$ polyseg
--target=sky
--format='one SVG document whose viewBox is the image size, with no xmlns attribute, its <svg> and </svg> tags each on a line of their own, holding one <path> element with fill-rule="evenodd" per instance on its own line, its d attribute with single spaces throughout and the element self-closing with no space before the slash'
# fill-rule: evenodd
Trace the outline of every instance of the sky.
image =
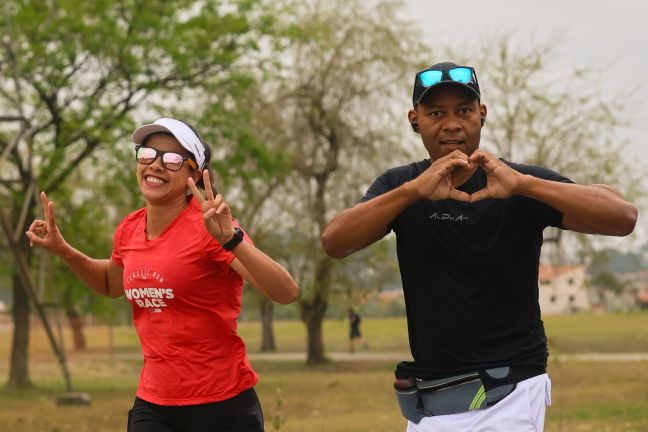
<svg viewBox="0 0 648 432">
<path fill-rule="evenodd" d="M 600 86 L 602 96 L 609 100 L 631 89 L 638 88 L 630 114 L 633 118 L 632 126 L 618 130 L 618 136 L 628 141 L 627 154 L 628 159 L 639 161 L 645 171 L 648 164 L 648 23 L 648 0 L 463 0 L 454 2 L 433 0 L 405 0 L 406 7 L 405 16 L 415 22 L 422 31 L 424 41 L 431 44 L 438 40 L 456 48 L 452 41 L 468 41 L 473 37 L 492 37 L 509 32 L 523 41 L 546 41 L 560 33 L 560 39 L 553 54 L 558 63 L 574 67 L 608 67 L 608 73 L 603 76 Z M 644 231 L 642 220 L 641 214 L 638 222 Z M 648 191 L 648 177 L 644 183 Z"/>
</svg>

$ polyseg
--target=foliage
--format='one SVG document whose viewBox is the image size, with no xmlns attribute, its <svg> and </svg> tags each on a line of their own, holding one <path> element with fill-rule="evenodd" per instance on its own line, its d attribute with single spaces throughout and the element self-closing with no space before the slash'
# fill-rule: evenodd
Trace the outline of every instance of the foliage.
<svg viewBox="0 0 648 432">
<path fill-rule="evenodd" d="M 10 209 L 14 221 L 31 185 L 47 190 L 56 202 L 61 230 L 71 243 L 90 254 L 107 256 L 115 225 L 126 213 L 142 205 L 133 177 L 134 164 L 128 137 L 136 123 L 167 114 L 188 120 L 213 148 L 218 182 L 238 218 L 263 250 L 287 265 L 302 286 L 302 309 L 318 309 L 322 318 L 330 301 L 361 303 L 368 292 L 393 283 L 397 275 L 391 239 L 335 263 L 322 253 L 318 239 L 327 221 L 340 210 L 355 204 L 370 182 L 386 168 L 412 160 L 406 115 L 413 72 L 430 64 L 441 49 L 422 47 L 414 26 L 399 18 L 400 2 L 389 0 L 364 4 L 358 0 L 324 2 L 244 0 L 194 2 L 189 0 L 97 1 L 90 2 L 19 0 L 5 4 L 0 20 L 0 117 L 18 121 L 0 124 L 0 176 L 0 198 L 3 208 Z M 623 102 L 602 100 L 593 85 L 600 77 L 592 70 L 556 70 L 552 42 L 516 47 L 510 34 L 495 40 L 485 40 L 467 60 L 453 57 L 458 63 L 476 64 L 489 116 L 484 132 L 484 146 L 514 161 L 545 165 L 583 182 L 604 182 L 621 186 L 632 197 L 640 194 L 631 164 L 623 160 L 614 130 L 627 121 Z M 63 288 L 61 298 L 112 320 L 113 301 L 93 297 L 54 259 L 54 284 Z M 11 272 L 11 257 L 0 252 L 0 272 Z"/>
<path fill-rule="evenodd" d="M 606 248 L 592 253 L 589 268 L 589 274 L 594 275 L 598 272 L 602 271 L 619 273 L 632 272 L 636 272 L 648 269 L 648 262 L 644 256 L 638 253 L 632 252 L 623 252 L 610 248 Z"/>
<path fill-rule="evenodd" d="M 125 142 L 139 116 L 149 117 L 154 109 L 172 104 L 199 89 L 223 100 L 222 108 L 227 108 L 227 101 L 236 97 L 223 82 L 245 81 L 245 68 L 250 67 L 272 27 L 272 10 L 260 0 L 207 0 L 197 3 L 189 0 L 97 1 L 90 2 L 21 0 L 6 4 L 0 17 L 0 118 L 15 121 L 0 131 L 0 154 L 8 158 L 1 161 L 0 196 L 7 196 L 13 223 L 24 232 L 35 212 L 33 203 L 27 206 L 26 218 L 19 221 L 17 211 L 34 190 L 46 190 L 58 204 L 58 214 L 66 233 L 74 238 L 76 233 L 90 235 L 80 244 L 105 254 L 118 213 L 123 216 L 123 205 L 134 202 L 133 189 L 119 184 L 118 180 L 124 178 L 132 185 L 132 165 L 103 164 L 111 156 L 124 155 L 118 143 Z M 82 302 L 88 311 L 102 309 L 100 302 L 81 300 L 84 295 L 78 285 L 59 275 L 54 280 L 67 285 L 63 288 L 69 302 Z M 104 182 L 105 188 L 116 192 L 102 195 L 92 179 L 108 175 L 115 183 Z M 26 353 L 26 337 L 13 339 L 19 352 Z M 96 197 L 114 197 L 121 194 L 114 205 Z M 87 169 L 84 175 L 74 176 L 79 168 Z M 74 230 L 74 223 L 84 224 L 84 229 Z M 21 243 L 24 253 L 29 251 L 23 237 Z M 26 355 L 18 355 L 19 362 L 26 363 Z M 26 382 L 24 375 L 12 382 Z M 74 180 L 92 184 L 75 184 Z"/>
<path fill-rule="evenodd" d="M 255 104 L 255 128 L 264 139 L 289 154 L 292 170 L 273 192 L 273 201 L 264 210 L 263 220 L 269 222 L 257 224 L 275 230 L 277 220 L 281 221 L 279 236 L 287 239 L 277 253 L 286 262 L 302 288 L 300 303 L 303 318 L 309 327 L 309 339 L 319 351 L 310 358 L 324 359 L 317 330 L 325 313 L 331 291 L 336 288 L 347 289 L 349 285 L 348 276 L 355 268 L 366 266 L 369 252 L 336 264 L 322 252 L 319 239 L 327 222 L 334 214 L 356 202 L 371 181 L 384 169 L 408 154 L 401 142 L 406 115 L 395 108 L 409 91 L 409 78 L 412 66 L 408 50 L 417 45 L 414 33 L 405 30 L 409 26 L 397 17 L 398 3 L 386 0 L 367 6 L 358 1 L 310 2 L 293 2 L 293 16 L 286 16 L 283 25 L 294 41 L 287 51 L 277 79 L 267 81 Z M 375 279 L 367 279 L 366 285 L 376 289 Z M 380 254 L 376 254 L 371 260 L 380 261 Z"/>
<path fill-rule="evenodd" d="M 600 83 L 604 82 L 605 76 L 599 76 L 597 68 L 580 68 L 559 64 L 554 53 L 560 39 L 534 43 L 531 50 L 527 45 L 516 44 L 513 35 L 506 34 L 493 40 L 486 40 L 480 45 L 481 51 L 475 58 L 484 100 L 490 111 L 484 132 L 486 145 L 495 148 L 498 155 L 509 160 L 550 167 L 555 170 L 575 177 L 578 182 L 588 183 L 631 184 L 630 179 L 625 179 L 630 161 L 622 159 L 623 142 L 619 142 L 617 131 L 631 119 L 625 109 L 632 93 L 613 99 L 605 99 L 599 91 Z"/>
<path fill-rule="evenodd" d="M 122 184 L 118 182 L 119 178 L 98 176 L 93 170 L 82 169 L 70 174 L 70 181 L 60 188 L 57 195 L 60 201 L 66 205 L 64 210 L 57 219 L 57 224 L 68 242 L 91 257 L 106 258 L 110 257 L 112 246 L 112 234 L 121 217 L 130 210 L 120 205 L 120 199 L 112 199 L 116 190 L 121 190 L 124 197 L 133 196 L 134 183 L 130 178 L 128 183 Z M 129 306 L 127 302 L 97 295 L 81 282 L 67 267 L 61 260 L 42 257 L 50 260 L 52 266 L 51 279 L 53 295 L 63 308 L 76 308 L 82 315 L 91 314 L 95 317 L 108 322 L 125 322 L 124 317 L 130 316 Z M 91 165 L 91 161 L 87 161 L 84 166 Z"/>
<path fill-rule="evenodd" d="M 285 398 L 282 391 L 281 387 L 277 387 L 276 390 L 275 405 L 272 414 L 268 416 L 268 420 L 272 427 L 276 431 L 280 430 L 282 426 L 286 424 L 286 419 L 282 412 L 282 409 L 285 403 Z"/>
<path fill-rule="evenodd" d="M 598 67 L 584 68 L 559 63 L 555 53 L 559 38 L 533 43 L 530 48 L 527 44 L 517 44 L 513 34 L 505 34 L 494 38 L 483 40 L 470 63 L 477 66 L 484 104 L 489 108 L 487 123 L 483 130 L 483 147 L 508 160 L 520 163 L 543 166 L 560 173 L 579 183 L 587 184 L 602 183 L 614 186 L 630 199 L 635 200 L 644 195 L 640 179 L 646 171 L 624 157 L 624 142 L 619 139 L 619 129 L 633 121 L 628 109 L 633 98 L 633 90 L 629 89 L 627 94 L 609 98 L 603 97 L 599 89 L 608 77 Z M 570 248 L 588 253 L 592 248 L 592 237 L 578 234 L 567 234 Z M 545 238 L 560 243 L 562 230 L 549 229 Z"/>
<path fill-rule="evenodd" d="M 118 142 L 133 127 L 131 112 L 154 94 L 159 98 L 170 95 L 179 95 L 186 87 L 203 86 L 209 80 L 222 80 L 241 55 L 256 47 L 259 36 L 248 16 L 239 14 L 235 8 L 229 12 L 221 2 L 205 1 L 197 9 L 191 1 L 150 1 L 144 2 L 70 2 L 48 3 L 37 1 L 13 2 L 2 20 L 4 30 L 1 73 L 4 77 L 0 101 L 5 111 L 24 117 L 27 124 L 27 137 L 32 138 L 34 155 L 48 155 L 36 161 L 40 185 L 47 190 L 56 188 L 98 145 Z M 15 151 L 12 159 L 14 175 L 25 170 L 25 163 Z"/>
<path fill-rule="evenodd" d="M 609 290 L 617 294 L 621 293 L 623 290 L 623 285 L 613 273 L 605 271 L 598 271 L 596 276 L 591 279 L 591 285 L 600 289 Z"/>
</svg>

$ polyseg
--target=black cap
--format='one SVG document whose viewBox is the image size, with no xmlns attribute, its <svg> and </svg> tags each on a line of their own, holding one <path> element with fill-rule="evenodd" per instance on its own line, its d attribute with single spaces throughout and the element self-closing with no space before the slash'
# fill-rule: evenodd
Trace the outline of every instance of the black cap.
<svg viewBox="0 0 648 432">
<path fill-rule="evenodd" d="M 434 65 L 417 73 L 415 77 L 415 81 L 413 91 L 413 104 L 415 108 L 426 94 L 433 88 L 442 84 L 449 84 L 458 85 L 468 89 L 475 94 L 477 98 L 481 98 L 479 86 L 474 68 L 467 66 L 459 66 L 451 62 L 442 62 Z M 471 70 L 471 77 L 470 81 L 466 83 L 453 80 L 447 71 L 449 71 L 456 68 L 466 68 Z M 432 70 L 437 70 L 442 72 L 441 80 L 427 87 L 423 85 L 420 76 L 423 73 Z"/>
</svg>

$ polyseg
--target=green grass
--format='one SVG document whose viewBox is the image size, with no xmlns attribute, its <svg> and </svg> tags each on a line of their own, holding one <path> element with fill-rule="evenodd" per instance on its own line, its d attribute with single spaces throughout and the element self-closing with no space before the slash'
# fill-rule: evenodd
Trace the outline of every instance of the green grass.
<svg viewBox="0 0 648 432">
<path fill-rule="evenodd" d="M 282 424 L 279 430 L 283 432 L 321 431 L 334 432 L 405 431 L 405 421 L 401 418 L 392 389 L 394 362 L 333 362 L 317 367 L 308 367 L 302 362 L 252 361 L 261 378 L 257 389 L 263 404 L 268 432 L 276 431 L 272 424 Z M 23 432 L 60 432 L 67 431 L 108 432 L 125 430 L 126 413 L 132 404 L 142 360 L 124 360 L 120 354 L 111 359 L 107 349 L 108 331 L 104 328 L 90 328 L 87 333 L 89 348 L 87 353 L 70 353 L 70 367 L 76 391 L 88 392 L 93 398 L 90 407 L 57 407 L 54 400 L 64 389 L 59 370 L 41 330 L 36 327 L 32 335 L 30 371 L 35 388 L 16 392 L 0 391 L 0 431 Z M 648 431 L 648 361 L 622 362 L 584 362 L 551 360 L 549 370 L 553 383 L 553 406 L 547 410 L 546 432 L 577 432 L 600 431 L 631 432 Z M 627 315 L 597 315 L 547 316 L 545 321 L 554 354 L 582 352 L 648 352 L 648 314 L 635 313 Z M 370 352 L 408 352 L 405 319 L 364 319 L 361 326 Z M 279 352 L 304 351 L 306 330 L 301 322 L 283 322 L 274 325 Z M 347 351 L 348 326 L 344 320 L 325 321 L 324 338 L 327 351 Z M 138 352 L 138 339 L 131 328 L 114 329 L 115 352 Z M 258 351 L 260 327 L 258 323 L 247 322 L 240 324 L 240 332 L 251 352 Z M 10 333 L 0 331 L 0 382 L 6 381 Z M 71 344 L 66 334 L 66 347 Z"/>
<path fill-rule="evenodd" d="M 280 362 L 258 361 L 252 364 L 262 378 L 257 389 L 263 404 L 268 432 L 274 431 L 271 421 L 278 418 L 283 424 L 279 430 L 284 432 L 321 431 L 341 432 L 404 431 L 405 422 L 401 417 L 392 391 L 393 364 L 389 362 L 336 362 L 313 368 L 298 362 Z M 39 388 L 18 392 L 0 392 L 0 430 L 16 432 L 48 431 L 109 432 L 125 430 L 126 411 L 131 408 L 140 362 L 100 359 L 85 360 L 82 356 L 72 356 L 76 390 L 90 393 L 93 399 L 91 407 L 58 407 L 54 402 L 56 395 L 64 390 L 54 363 L 42 363 L 32 371 Z M 553 406 L 548 409 L 546 428 L 547 432 L 604 431 L 627 432 L 648 430 L 648 362 L 608 363 L 567 362 L 550 364 L 550 373 L 553 383 Z"/>
<path fill-rule="evenodd" d="M 379 352 L 408 352 L 409 348 L 406 322 L 404 318 L 384 318 L 376 319 L 369 318 L 363 319 L 361 327 L 364 341 L 368 346 L 370 351 Z M 278 352 L 303 352 L 306 348 L 306 328 L 301 322 L 293 321 L 277 321 L 275 325 L 275 334 Z M 332 352 L 348 350 L 348 323 L 343 320 L 326 320 L 323 325 L 324 342 L 327 350 Z M 261 328 L 259 322 L 247 322 L 239 324 L 239 333 L 246 343 L 250 352 L 258 352 L 261 344 Z"/>
<path fill-rule="evenodd" d="M 543 318 L 550 345 L 550 350 L 560 354 L 589 352 L 602 353 L 648 353 L 648 312 L 636 312 L 625 314 L 600 314 L 548 315 Z M 364 340 L 371 351 L 386 352 L 405 352 L 409 351 L 406 319 L 402 318 L 365 318 L 361 325 Z M 305 351 L 306 332 L 304 325 L 300 322 L 290 321 L 280 321 L 275 323 L 275 332 L 279 352 Z M 324 324 L 323 331 L 326 349 L 330 351 L 348 351 L 348 323 L 343 320 L 327 320 Z M 260 344 L 260 324 L 256 322 L 240 323 L 239 333 L 245 340 L 250 352 L 258 352 Z"/>
<path fill-rule="evenodd" d="M 621 352 L 627 353 L 648 352 L 648 312 L 626 314 L 600 314 L 552 315 L 544 317 L 545 325 L 550 344 L 550 351 L 555 354 L 590 352 L 604 353 Z M 406 320 L 402 318 L 364 318 L 361 326 L 364 339 L 370 351 L 381 352 L 409 352 Z M 276 321 L 274 326 L 278 352 L 304 352 L 306 345 L 306 327 L 299 321 Z M 327 351 L 348 351 L 348 323 L 344 320 L 326 320 L 323 325 L 324 343 Z M 139 350 L 139 341 L 133 327 L 118 327 L 113 330 L 114 352 L 135 352 Z M 246 343 L 249 352 L 258 352 L 261 344 L 261 327 L 259 322 L 241 322 L 239 326 L 239 333 Z M 104 327 L 87 328 L 86 336 L 89 351 L 102 351 L 108 350 L 108 329 Z M 50 356 L 51 351 L 43 330 L 36 324 L 30 342 L 31 353 L 38 358 L 42 356 Z M 10 334 L 5 330 L 0 332 L 0 364 L 9 354 Z M 72 339 L 66 328 L 64 332 L 65 347 L 71 347 Z"/>
<path fill-rule="evenodd" d="M 636 312 L 624 314 L 590 314 L 568 315 L 552 315 L 544 317 L 546 331 L 550 342 L 550 349 L 562 353 L 595 352 L 603 353 L 624 352 L 632 353 L 639 352 L 648 352 L 648 312 Z"/>
</svg>

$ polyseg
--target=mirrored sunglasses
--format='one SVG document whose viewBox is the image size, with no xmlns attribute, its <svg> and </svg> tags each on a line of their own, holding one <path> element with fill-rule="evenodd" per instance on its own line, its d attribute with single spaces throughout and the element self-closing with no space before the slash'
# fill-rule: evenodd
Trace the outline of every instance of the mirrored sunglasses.
<svg viewBox="0 0 648 432">
<path fill-rule="evenodd" d="M 161 159 L 162 165 L 167 169 L 171 171 L 177 171 L 181 169 L 185 160 L 194 170 L 198 168 L 197 164 L 193 159 L 174 152 L 161 151 L 150 147 L 145 147 L 138 144 L 135 148 L 137 162 L 143 165 L 151 165 L 159 156 Z"/>
<path fill-rule="evenodd" d="M 438 70 L 426 70 L 419 73 L 419 79 L 421 84 L 425 87 L 429 87 L 443 81 L 454 81 L 460 83 L 467 84 L 473 81 L 473 69 L 469 67 L 462 67 L 464 66 L 450 69 L 446 71 L 444 77 L 444 71 Z"/>
</svg>

